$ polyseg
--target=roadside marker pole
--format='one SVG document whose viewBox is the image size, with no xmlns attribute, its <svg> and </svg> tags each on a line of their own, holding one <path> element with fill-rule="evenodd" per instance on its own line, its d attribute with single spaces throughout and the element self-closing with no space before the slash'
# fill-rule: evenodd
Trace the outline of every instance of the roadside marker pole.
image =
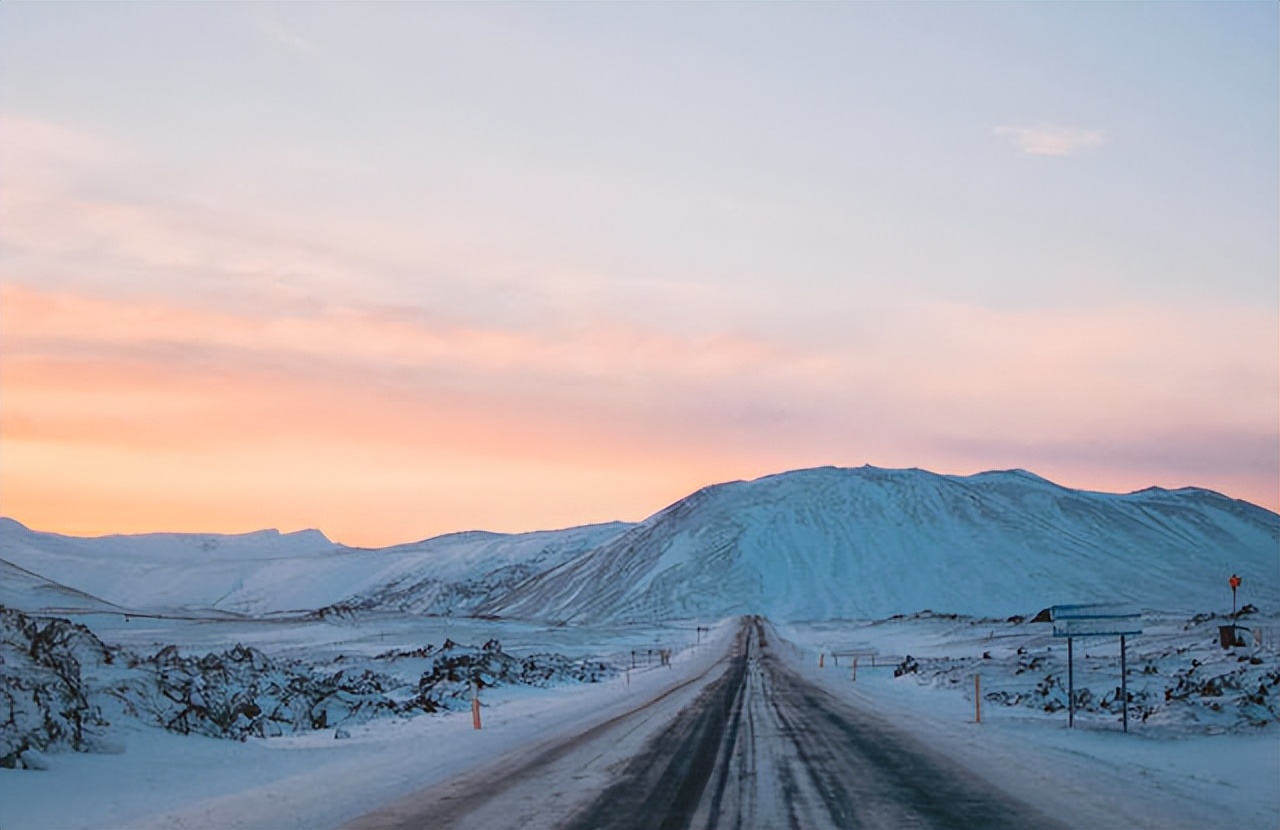
<svg viewBox="0 0 1280 830">
<path fill-rule="evenodd" d="M 980 679 L 980 675 L 975 674 L 974 680 L 975 718 L 975 722 L 981 724 L 981 702 Z"/>
<path fill-rule="evenodd" d="M 1122 681 L 1121 690 L 1123 713 L 1122 717 L 1123 727 L 1123 731 L 1127 734 L 1128 720 L 1127 672 L 1126 659 L 1126 647 L 1125 634 L 1120 634 L 1121 656 L 1121 667 Z"/>
<path fill-rule="evenodd" d="M 852 665 L 852 681 L 856 682 L 857 678 L 857 669 L 858 657 L 854 655 Z"/>
<path fill-rule="evenodd" d="M 481 730 L 481 726 L 480 703 L 478 697 L 478 685 L 473 681 L 472 684 L 472 704 L 473 726 L 474 730 Z"/>
<path fill-rule="evenodd" d="M 1074 723 L 1074 691 L 1073 668 L 1073 637 L 1067 637 L 1068 653 L 1068 690 L 1069 728 L 1072 728 Z"/>
<path fill-rule="evenodd" d="M 824 668 L 824 663 L 825 653 L 820 653 L 819 658 L 818 666 L 820 669 Z"/>
</svg>

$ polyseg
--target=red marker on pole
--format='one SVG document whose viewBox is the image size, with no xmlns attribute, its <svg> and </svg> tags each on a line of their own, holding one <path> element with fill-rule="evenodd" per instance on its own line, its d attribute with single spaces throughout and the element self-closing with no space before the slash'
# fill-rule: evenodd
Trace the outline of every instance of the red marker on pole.
<svg viewBox="0 0 1280 830">
<path fill-rule="evenodd" d="M 1238 575 L 1234 574 L 1229 578 L 1229 584 L 1231 588 L 1233 597 L 1233 617 L 1235 616 L 1237 604 L 1237 590 L 1241 584 L 1242 580 Z"/>
</svg>

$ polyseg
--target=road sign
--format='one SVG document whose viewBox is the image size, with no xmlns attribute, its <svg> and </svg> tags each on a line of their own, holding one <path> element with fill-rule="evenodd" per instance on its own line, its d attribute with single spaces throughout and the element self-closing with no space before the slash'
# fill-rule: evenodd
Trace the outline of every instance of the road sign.
<svg viewBox="0 0 1280 830">
<path fill-rule="evenodd" d="M 1120 618 L 1105 618 L 1103 619 L 1085 619 L 1065 620 L 1054 623 L 1053 636 L 1058 637 L 1093 637 L 1133 635 L 1142 633 L 1140 619 Z"/>
<path fill-rule="evenodd" d="M 1074 713 L 1075 707 L 1073 641 L 1079 637 L 1118 636 L 1120 640 L 1122 711 L 1123 729 L 1128 732 L 1128 713 L 1126 636 L 1140 633 L 1141 612 L 1127 605 L 1111 603 L 1107 604 L 1082 604 L 1053 606 L 1050 610 L 1050 618 L 1054 625 L 1053 636 L 1066 638 L 1068 649 L 1068 727 L 1074 726 Z"/>
<path fill-rule="evenodd" d="M 1050 608 L 1050 616 L 1052 620 L 1079 619 L 1091 619 L 1113 617 L 1141 617 L 1141 611 L 1130 604 L 1124 603 L 1091 603 L 1084 604 L 1055 605 Z"/>
<path fill-rule="evenodd" d="M 1127 605 L 1119 604 L 1054 605 L 1050 610 L 1050 617 L 1054 625 L 1053 633 L 1055 637 L 1083 637 L 1132 635 L 1141 633 L 1141 612 Z"/>
</svg>

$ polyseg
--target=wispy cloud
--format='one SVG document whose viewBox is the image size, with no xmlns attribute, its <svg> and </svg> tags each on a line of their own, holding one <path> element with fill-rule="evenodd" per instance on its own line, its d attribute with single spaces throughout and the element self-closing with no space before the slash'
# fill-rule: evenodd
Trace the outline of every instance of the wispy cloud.
<svg viewBox="0 0 1280 830">
<path fill-rule="evenodd" d="M 1026 154 L 1052 156 L 1073 156 L 1102 143 L 1103 137 L 1101 131 L 1077 128 L 997 126 L 994 131 L 995 135 Z"/>
<path fill-rule="evenodd" d="M 302 55 L 311 55 L 318 51 L 316 46 L 312 41 L 281 25 L 276 21 L 264 16 L 259 16 L 254 22 L 255 28 L 261 35 L 294 53 Z"/>
</svg>

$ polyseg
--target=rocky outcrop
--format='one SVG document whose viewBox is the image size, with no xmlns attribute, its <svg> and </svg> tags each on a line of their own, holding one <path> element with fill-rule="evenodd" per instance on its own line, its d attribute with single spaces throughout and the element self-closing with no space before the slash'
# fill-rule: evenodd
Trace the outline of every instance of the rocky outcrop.
<svg viewBox="0 0 1280 830">
<path fill-rule="evenodd" d="M 0 605 L 0 768 L 42 768 L 44 750 L 61 747 L 83 750 L 92 748 L 94 739 L 109 725 L 103 716 L 99 698 L 85 686 L 82 669 L 112 663 L 116 655 L 85 627 L 62 619 L 37 618 Z"/>
<path fill-rule="evenodd" d="M 595 682 L 613 673 L 604 663 L 555 654 L 511 655 L 495 639 L 477 647 L 447 641 L 440 645 L 318 665 L 272 657 L 255 648 L 239 644 L 225 651 L 185 656 L 172 644 L 147 657 L 107 647 L 85 627 L 63 619 L 38 617 L 0 606 L 0 767 L 43 768 L 45 750 L 91 751 L 106 745 L 101 738 L 109 724 L 102 712 L 141 720 L 177 733 L 243 740 L 252 737 L 267 738 L 307 730 L 345 727 L 387 715 L 408 715 L 445 711 L 468 706 L 471 689 L 515 684 L 543 686 L 568 682 Z"/>
</svg>

